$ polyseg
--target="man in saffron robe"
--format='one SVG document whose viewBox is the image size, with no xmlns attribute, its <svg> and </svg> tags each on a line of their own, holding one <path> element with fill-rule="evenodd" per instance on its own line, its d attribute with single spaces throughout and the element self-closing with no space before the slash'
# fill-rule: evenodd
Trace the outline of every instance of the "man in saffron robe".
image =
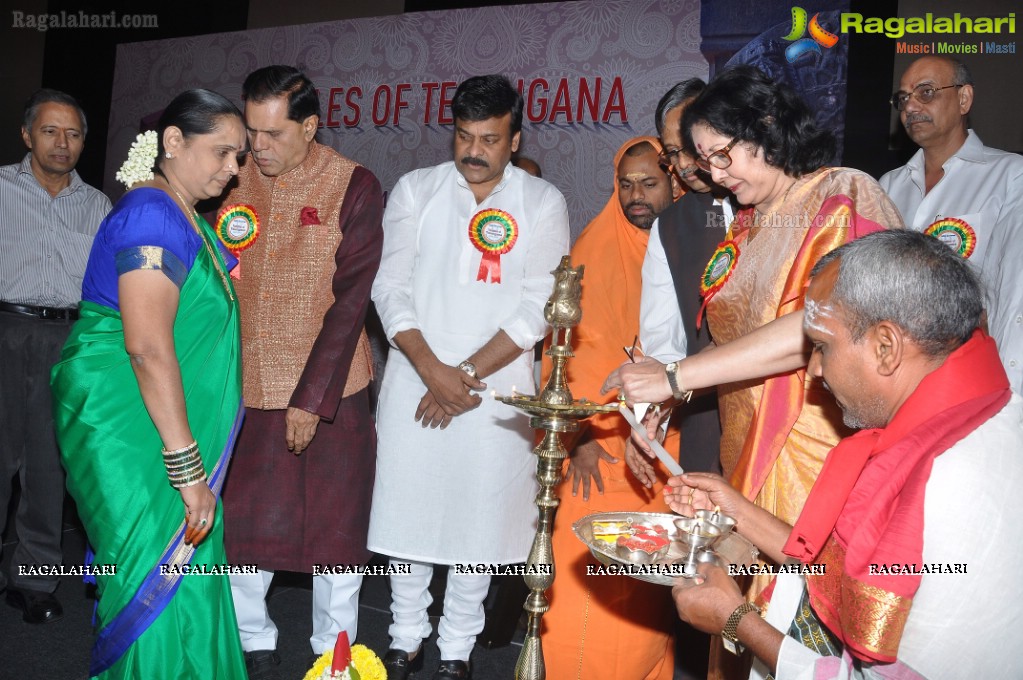
<svg viewBox="0 0 1023 680">
<path fill-rule="evenodd" d="M 715 505 L 738 520 L 736 527 L 776 563 L 807 567 L 808 575 L 779 575 L 765 621 L 756 615 L 727 574 L 717 567 L 704 569 L 696 584 L 680 583 L 672 591 L 681 617 L 696 627 L 752 649 L 762 674 L 771 670 L 776 678 L 909 678 L 1010 677 L 1019 672 L 1013 652 L 1023 641 L 1023 615 L 1009 593 L 1017 587 L 1017 566 L 1023 555 L 1023 529 L 1017 519 L 1023 508 L 1018 490 L 1023 480 L 1023 400 L 1012 393 L 993 340 L 978 328 L 983 306 L 981 287 L 970 266 L 937 240 L 909 231 L 877 232 L 838 248 L 818 262 L 806 298 L 803 329 L 814 347 L 808 373 L 822 379 L 842 408 L 847 426 L 863 429 L 833 448 L 794 528 L 744 499 L 720 477 L 694 473 L 669 480 L 671 508 L 685 514 Z"/>
<path fill-rule="evenodd" d="M 667 511 L 660 493 L 667 475 L 659 462 L 653 488 L 647 488 L 627 470 L 623 460 L 631 429 L 617 413 L 598 415 L 586 421 L 569 459 L 564 463 L 564 478 L 558 493 L 561 500 L 555 522 L 552 544 L 559 576 L 550 590 L 551 609 L 544 617 L 543 643 L 548 677 L 620 680 L 670 679 L 674 673 L 671 607 L 660 586 L 620 576 L 587 576 L 585 566 L 596 563 L 572 531 L 572 523 L 584 516 L 599 511 Z M 582 319 L 571 335 L 574 358 L 568 365 L 568 385 L 575 398 L 595 398 L 605 375 L 622 361 L 622 347 L 632 345 L 639 330 L 641 271 L 653 221 L 672 202 L 673 182 L 659 162 L 660 143 L 650 136 L 627 140 L 615 157 L 614 191 L 606 206 L 583 231 L 571 252 L 573 266 L 585 265 L 581 295 Z M 673 450 L 678 444 L 678 431 L 670 428 L 667 445 Z M 545 375 L 551 371 L 549 360 L 545 360 Z"/>
<path fill-rule="evenodd" d="M 232 590 L 250 677 L 268 677 L 279 660 L 276 654 L 277 629 L 267 612 L 265 600 L 275 569 L 311 573 L 316 565 L 362 566 L 369 558 L 366 536 L 375 462 L 375 440 L 368 394 L 372 360 L 364 325 L 371 285 L 382 253 L 382 194 L 377 178 L 357 163 L 314 141 L 320 105 L 311 81 L 292 66 L 269 66 L 249 74 L 242 89 L 252 157 L 239 171 L 239 185 L 227 195 L 217 223 L 218 235 L 230 246 L 248 238 L 243 232 L 259 224 L 252 246 L 242 251 L 235 284 L 240 304 L 246 418 L 225 492 L 225 543 L 231 563 L 259 565 L 259 573 L 232 576 Z M 361 573 L 313 575 L 312 653 L 320 654 L 332 648 L 341 629 L 356 639 Z"/>
</svg>

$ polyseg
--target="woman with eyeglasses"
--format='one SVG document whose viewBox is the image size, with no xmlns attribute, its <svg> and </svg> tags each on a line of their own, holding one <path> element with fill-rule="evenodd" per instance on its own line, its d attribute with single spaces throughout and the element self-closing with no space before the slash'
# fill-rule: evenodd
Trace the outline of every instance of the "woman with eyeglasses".
<svg viewBox="0 0 1023 680">
<path fill-rule="evenodd" d="M 705 314 L 715 347 L 666 367 L 651 360 L 622 367 L 609 377 L 604 389 L 621 388 L 629 402 L 658 402 L 681 398 L 687 391 L 717 385 L 722 424 L 721 461 L 725 477 L 748 498 L 790 524 L 795 522 L 828 451 L 846 434 L 841 411 L 820 381 L 806 381 L 805 369 L 811 350 L 802 333 L 804 296 L 811 268 L 821 256 L 850 240 L 881 228 L 904 228 L 899 212 L 872 177 L 853 169 L 825 166 L 836 148 L 833 134 L 816 126 L 812 111 L 788 85 L 775 82 L 753 66 L 740 66 L 721 72 L 685 111 L 682 121 L 684 148 L 716 183 L 732 192 L 743 206 L 700 280 Z"/>
</svg>

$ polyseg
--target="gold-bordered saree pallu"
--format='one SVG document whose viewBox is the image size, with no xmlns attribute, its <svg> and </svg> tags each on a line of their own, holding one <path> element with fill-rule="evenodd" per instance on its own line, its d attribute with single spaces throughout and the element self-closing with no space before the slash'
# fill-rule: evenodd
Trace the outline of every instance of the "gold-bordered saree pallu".
<svg viewBox="0 0 1023 680">
<path fill-rule="evenodd" d="M 105 678 L 222 678 L 247 678 L 227 576 L 183 575 L 180 566 L 226 565 L 220 500 L 211 532 L 197 550 L 184 544 L 184 509 L 180 492 L 169 485 L 161 454 L 161 440 L 144 404 L 125 348 L 122 320 L 117 310 L 83 301 L 80 315 L 53 374 L 55 424 L 68 477 L 68 489 L 75 500 L 98 565 L 115 565 L 116 574 L 96 575 L 99 600 L 96 613 L 99 632 L 93 651 L 90 675 Z M 217 269 L 225 264 L 202 247 L 181 287 L 179 306 L 173 332 L 191 430 L 199 445 L 210 487 L 218 499 L 242 416 L 239 325 L 237 303 L 229 297 Z"/>
</svg>

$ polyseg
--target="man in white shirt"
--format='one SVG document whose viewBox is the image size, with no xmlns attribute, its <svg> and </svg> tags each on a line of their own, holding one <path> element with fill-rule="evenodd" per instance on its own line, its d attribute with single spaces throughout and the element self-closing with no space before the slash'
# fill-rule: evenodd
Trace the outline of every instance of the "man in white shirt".
<svg viewBox="0 0 1023 680">
<path fill-rule="evenodd" d="M 699 629 L 720 635 L 729 650 L 747 646 L 758 660 L 757 673 L 773 672 L 775 678 L 1001 678 L 1018 676 L 1019 665 L 1012 651 L 1023 645 L 1023 613 L 1009 593 L 1018 590 L 1017 566 L 1023 555 L 1023 499 L 1017 491 L 1023 480 L 1023 400 L 1012 393 L 992 339 L 978 328 L 983 308 L 981 285 L 972 269 L 938 242 L 913 231 L 889 230 L 868 235 L 828 253 L 816 267 L 805 299 L 804 330 L 813 348 L 807 374 L 823 380 L 842 408 L 847 425 L 862 429 L 833 448 L 794 528 L 745 500 L 720 477 L 697 473 L 669 479 L 668 505 L 683 514 L 715 506 L 738 521 L 734 528 L 754 542 L 769 559 L 791 571 L 778 575 L 765 622 L 722 567 L 701 566 L 699 578 L 679 581 L 672 592 L 681 618 Z"/>
<path fill-rule="evenodd" d="M 0 572 L 0 593 L 6 589 L 6 601 L 21 611 L 25 622 L 37 624 L 60 620 L 64 611 L 54 592 L 60 583 L 58 576 L 40 568 L 60 564 L 65 477 L 53 428 L 49 382 L 51 369 L 58 360 L 78 311 L 83 276 L 94 236 L 112 204 L 103 193 L 82 181 L 75 168 L 84 147 L 87 130 L 86 115 L 72 95 L 44 88 L 34 93 L 26 103 L 21 134 L 28 152 L 20 163 L 0 167 L 0 296 L 0 355 L 4 365 L 0 372 L 0 531 L 4 530 L 15 477 L 20 478 L 21 494 L 15 518 L 18 540 L 9 565 L 10 579 Z"/>
<path fill-rule="evenodd" d="M 525 561 L 534 533 L 535 458 L 531 454 L 533 434 L 527 419 L 506 405 L 478 394 L 484 390 L 505 394 L 534 390 L 532 346 L 547 333 L 542 310 L 554 286 L 552 272 L 569 249 L 568 215 L 565 200 L 556 187 L 509 164 L 520 142 L 523 98 L 503 75 L 471 77 L 458 87 L 451 104 L 455 122 L 454 161 L 405 174 L 391 192 L 385 212 L 383 258 L 371 293 L 391 345 L 379 399 L 377 468 L 368 538 L 368 549 L 393 557 L 391 648 L 383 659 L 390 679 L 403 679 L 423 665 L 422 641 L 430 635 L 428 587 L 435 564 L 504 564 Z M 484 624 L 483 603 L 491 577 L 449 569 L 443 615 L 438 626 L 441 663 L 433 678 L 471 678 L 469 659 L 474 641 Z"/>
<path fill-rule="evenodd" d="M 879 182 L 898 207 L 908 227 L 938 237 L 976 266 L 988 290 L 988 322 L 1014 389 L 1023 392 L 1023 281 L 1019 264 L 1023 254 L 1023 156 L 984 146 L 974 131 L 968 128 L 968 116 L 974 97 L 972 77 L 964 64 L 952 58 L 927 56 L 914 61 L 901 78 L 899 89 L 891 99 L 909 136 L 921 148 L 906 165 L 884 175 Z"/>
<path fill-rule="evenodd" d="M 652 227 L 646 256 L 643 263 L 640 320 L 640 344 L 644 353 L 666 363 L 683 358 L 689 353 L 696 353 L 711 343 L 708 326 L 696 329 L 696 320 L 701 304 L 699 279 L 715 248 L 725 237 L 733 212 L 724 192 L 682 151 L 681 117 L 687 104 L 703 91 L 705 83 L 697 77 L 678 83 L 662 97 L 655 110 L 655 122 L 662 144 L 661 163 L 670 166 L 673 176 L 686 193 L 659 216 Z M 695 396 L 688 404 L 682 404 L 680 461 L 685 469 L 696 471 L 720 471 L 720 428 L 716 390 L 709 390 Z M 629 447 L 625 458 L 638 479 L 648 487 L 654 483 L 653 467 L 635 453 L 634 447 Z"/>
</svg>

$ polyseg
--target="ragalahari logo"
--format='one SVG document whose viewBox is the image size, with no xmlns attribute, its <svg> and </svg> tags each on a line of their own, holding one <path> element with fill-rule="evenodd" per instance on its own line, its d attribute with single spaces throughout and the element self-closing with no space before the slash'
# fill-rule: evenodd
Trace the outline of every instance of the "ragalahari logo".
<svg viewBox="0 0 1023 680">
<path fill-rule="evenodd" d="M 785 55 L 788 62 L 793 63 L 807 55 L 815 55 L 815 61 L 824 55 L 820 47 L 830 48 L 837 44 L 839 37 L 823 28 L 818 21 L 819 13 L 813 15 L 808 23 L 807 18 L 807 13 L 802 7 L 792 7 L 792 19 L 791 32 L 782 38 L 793 43 L 785 49 Z M 808 30 L 811 37 L 803 37 Z"/>
</svg>

